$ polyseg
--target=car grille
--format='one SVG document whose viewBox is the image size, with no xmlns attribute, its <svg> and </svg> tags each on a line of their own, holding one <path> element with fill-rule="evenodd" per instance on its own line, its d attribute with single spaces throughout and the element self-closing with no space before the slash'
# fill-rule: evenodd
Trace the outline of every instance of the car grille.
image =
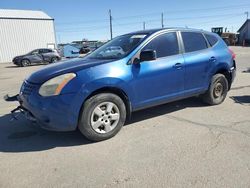
<svg viewBox="0 0 250 188">
<path fill-rule="evenodd" d="M 20 92 L 22 95 L 29 96 L 34 90 L 36 86 L 36 85 L 31 83 L 27 81 L 24 81 L 22 86 Z"/>
</svg>

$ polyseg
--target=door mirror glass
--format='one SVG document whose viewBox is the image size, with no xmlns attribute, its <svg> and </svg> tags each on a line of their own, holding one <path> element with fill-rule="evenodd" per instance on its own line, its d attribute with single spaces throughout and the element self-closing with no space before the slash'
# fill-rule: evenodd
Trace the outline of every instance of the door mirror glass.
<svg viewBox="0 0 250 188">
<path fill-rule="evenodd" d="M 145 61 L 149 61 L 156 60 L 156 51 L 154 50 L 145 50 L 141 52 L 140 55 L 140 60 L 141 62 Z"/>
</svg>

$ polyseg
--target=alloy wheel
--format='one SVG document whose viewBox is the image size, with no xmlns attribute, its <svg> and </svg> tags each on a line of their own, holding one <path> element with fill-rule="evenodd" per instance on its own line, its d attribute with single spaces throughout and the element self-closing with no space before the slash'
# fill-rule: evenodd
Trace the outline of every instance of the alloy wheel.
<svg viewBox="0 0 250 188">
<path fill-rule="evenodd" d="M 112 102 L 105 102 L 103 103 L 102 103 L 97 106 L 96 106 L 91 115 L 91 126 L 97 133 L 104 134 L 109 132 L 113 130 L 117 125 L 120 119 L 120 113 L 119 109 L 116 104 L 115 104 Z"/>
</svg>

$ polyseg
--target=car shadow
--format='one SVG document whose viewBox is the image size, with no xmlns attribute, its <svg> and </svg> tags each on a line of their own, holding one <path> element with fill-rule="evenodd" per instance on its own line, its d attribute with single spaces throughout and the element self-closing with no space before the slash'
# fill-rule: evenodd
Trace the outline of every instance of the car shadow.
<svg viewBox="0 0 250 188">
<path fill-rule="evenodd" d="M 250 96 L 248 95 L 244 95 L 246 96 L 235 96 L 229 97 L 234 100 L 235 103 L 238 103 L 244 105 L 250 105 Z"/>
<path fill-rule="evenodd" d="M 19 66 L 15 65 L 10 66 L 12 65 L 8 66 L 4 67 L 6 68 L 24 68 L 37 66 L 48 65 L 46 64 L 31 64 L 31 65 L 24 67 Z"/>
<path fill-rule="evenodd" d="M 14 65 L 10 66 L 6 66 L 5 68 L 20 68 L 20 66 Z"/>
<path fill-rule="evenodd" d="M 68 147 L 72 146 L 85 145 L 94 143 L 86 139 L 81 135 L 80 131 L 66 132 L 57 132 L 47 131 L 42 129 L 28 121 L 21 115 L 18 118 L 18 120 L 10 121 L 11 117 L 11 113 L 0 117 L 0 152 L 11 152 L 15 153 L 20 152 L 27 152 L 42 151 L 51 149 L 57 147 Z M 124 125 L 126 126 L 148 119 L 176 111 L 181 110 L 185 108 L 196 107 L 205 107 L 204 103 L 200 102 L 200 100 L 196 98 L 191 98 L 171 103 L 135 112 L 132 114 L 132 118 Z"/>
<path fill-rule="evenodd" d="M 241 71 L 244 73 L 250 73 L 250 68 L 246 69 L 248 70 Z"/>
<path fill-rule="evenodd" d="M 44 130 L 38 127 L 34 124 L 27 120 L 21 115 L 18 116 L 18 120 L 11 121 L 11 114 L 8 114 L 0 117 L 0 152 L 24 152 L 41 151 L 51 149 L 57 147 L 64 147 L 75 146 L 79 145 L 90 144 L 91 142 L 87 140 L 83 137 L 79 131 L 67 132 L 53 132 Z"/>
<path fill-rule="evenodd" d="M 196 97 L 191 97 L 193 98 L 190 98 L 174 102 L 161 105 L 138 111 L 133 113 L 131 119 L 124 125 L 129 125 L 133 123 L 134 123 L 148 119 L 163 115 L 171 113 L 177 111 L 182 110 L 186 108 L 199 107 L 206 107 L 206 103 L 205 105 L 200 99 Z"/>
</svg>

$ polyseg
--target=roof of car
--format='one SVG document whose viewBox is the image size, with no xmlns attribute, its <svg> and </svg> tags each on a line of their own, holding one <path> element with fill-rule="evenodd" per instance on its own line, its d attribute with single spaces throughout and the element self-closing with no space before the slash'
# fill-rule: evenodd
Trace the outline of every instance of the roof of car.
<svg viewBox="0 0 250 188">
<path fill-rule="evenodd" d="M 177 27 L 170 27 L 168 28 L 162 28 L 156 29 L 142 30 L 129 33 L 130 34 L 145 34 L 149 35 L 147 34 L 151 34 L 161 31 L 174 30 L 189 31 L 204 31 L 200 29 L 185 28 Z"/>
</svg>

